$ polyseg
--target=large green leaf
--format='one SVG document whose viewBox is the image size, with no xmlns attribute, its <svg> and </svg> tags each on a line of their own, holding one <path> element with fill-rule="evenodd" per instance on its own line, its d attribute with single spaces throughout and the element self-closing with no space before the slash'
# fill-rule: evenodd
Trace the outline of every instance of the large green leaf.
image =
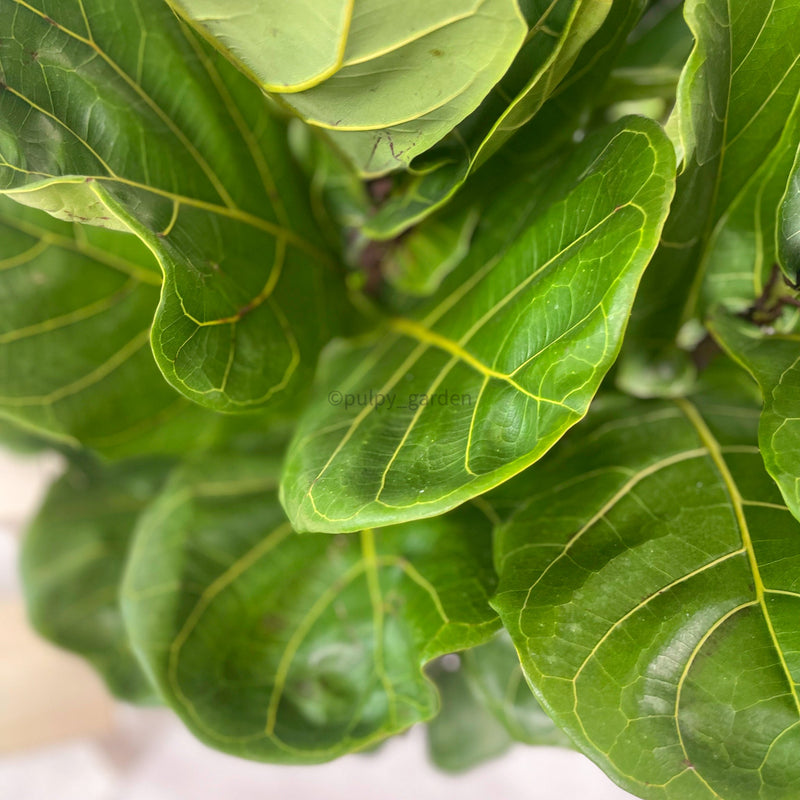
<svg viewBox="0 0 800 800">
<path fill-rule="evenodd" d="M 0 197 L 0 412 L 20 425 L 73 445 L 81 443 L 113 456 L 144 452 L 179 453 L 209 444 L 221 431 L 222 417 L 198 407 L 176 393 L 162 378 L 148 346 L 150 324 L 159 299 L 161 276 L 152 254 L 133 236 L 57 220 L 44 213 Z"/>
<path fill-rule="evenodd" d="M 359 749 L 432 716 L 438 708 L 437 692 L 422 672 L 423 664 L 445 653 L 479 644 L 489 638 L 499 624 L 487 601 L 496 581 L 491 563 L 491 526 L 483 514 L 470 507 L 445 518 L 343 537 L 294 534 L 286 521 L 274 490 L 277 483 L 276 464 L 265 457 L 235 457 L 184 468 L 140 521 L 123 589 L 125 618 L 135 647 L 164 698 L 200 738 L 219 749 L 258 760 L 300 763 L 320 762 Z"/>
<path fill-rule="evenodd" d="M 774 235 L 777 209 L 800 137 L 800 38 L 795 35 L 800 25 L 800 1 L 775 2 L 760 0 L 732 5 L 724 0 L 686 0 L 685 16 L 697 42 L 679 84 L 676 114 L 684 165 L 661 245 L 644 280 L 631 325 L 631 345 L 622 362 L 621 384 L 625 390 L 641 396 L 682 393 L 693 376 L 688 357 L 675 351 L 675 342 L 682 325 L 701 316 L 710 305 L 720 301 L 741 310 L 760 294 L 775 258 Z"/>
<path fill-rule="evenodd" d="M 233 8 L 204 0 L 181 0 L 174 6 L 201 25 L 265 90 L 282 93 L 281 99 L 310 124 L 328 130 L 332 139 L 366 175 L 379 175 L 409 163 L 414 156 L 427 150 L 476 108 L 508 69 L 525 38 L 526 26 L 516 0 L 412 0 L 400 4 L 394 0 L 325 0 L 288 6 L 281 0 L 263 0 L 257 3 L 236 2 Z"/>
<path fill-rule="evenodd" d="M 585 141 L 567 160 L 545 174 L 511 184 L 484 218 L 469 254 L 433 296 L 408 317 L 396 317 L 368 344 L 339 344 L 326 352 L 316 393 L 291 446 L 282 484 L 282 498 L 296 529 L 340 532 L 439 514 L 509 478 L 541 456 L 569 428 L 583 416 L 600 381 L 615 358 L 640 276 L 655 246 L 672 192 L 674 165 L 672 149 L 659 127 L 645 119 L 628 119 Z"/>
<path fill-rule="evenodd" d="M 496 535 L 496 557 L 501 583 L 494 602 L 522 657 L 523 667 L 542 704 L 581 748 L 618 782 L 639 797 L 655 800 L 789 800 L 800 793 L 800 651 L 796 629 L 800 603 L 800 530 L 763 467 L 756 441 L 757 406 L 725 383 L 723 391 L 688 401 L 642 401 L 607 395 L 572 439 L 517 480 L 521 506 Z"/>
<path fill-rule="evenodd" d="M 442 710 L 428 725 L 428 742 L 430 755 L 438 767 L 451 771 L 459 771 L 473 768 L 482 761 L 498 756 L 517 741 L 531 745 L 568 746 L 570 740 L 544 713 L 525 681 L 517 654 L 507 635 L 503 633 L 485 644 L 467 650 L 452 662 L 450 657 L 436 663 L 431 671 L 442 696 Z"/>
<path fill-rule="evenodd" d="M 134 655 L 123 622 L 118 593 L 137 516 L 156 493 L 165 476 L 165 464 L 145 460 L 103 468 L 93 463 L 75 464 L 52 486 L 42 507 L 23 539 L 21 568 L 28 613 L 38 632 L 57 645 L 85 657 L 100 672 L 115 695 L 136 702 L 153 702 L 157 696 Z"/>
<path fill-rule="evenodd" d="M 412 167 L 412 174 L 400 181 L 397 189 L 364 228 L 372 238 L 387 239 L 395 236 L 442 206 L 460 189 L 471 173 L 485 162 L 511 136 L 533 118 L 567 73 L 585 44 L 597 30 L 609 12 L 610 0 L 530 0 L 523 4 L 530 26 L 525 42 L 513 64 L 491 93 L 478 108 Z"/>
<path fill-rule="evenodd" d="M 164 272 L 164 285 L 151 336 L 158 365 L 172 385 L 192 399 L 220 410 L 248 409 L 295 395 L 305 385 L 320 347 L 329 337 L 340 305 L 338 283 L 330 256 L 322 246 L 308 205 L 307 185 L 290 158 L 284 124 L 273 117 L 261 92 L 223 59 L 202 46 L 161 0 L 135 0 L 110 6 L 103 0 L 69 4 L 38 0 L 0 0 L 0 63 L 0 192 L 64 218 L 134 231 L 156 255 Z M 310 312 L 317 324 L 307 325 Z"/>
</svg>

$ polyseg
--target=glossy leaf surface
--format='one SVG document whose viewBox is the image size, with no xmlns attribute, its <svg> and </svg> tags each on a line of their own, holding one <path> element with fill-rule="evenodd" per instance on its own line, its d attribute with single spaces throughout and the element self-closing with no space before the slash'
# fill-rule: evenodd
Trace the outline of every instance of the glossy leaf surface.
<svg viewBox="0 0 800 800">
<path fill-rule="evenodd" d="M 297 530 L 347 531 L 438 514 L 502 482 L 540 457 L 582 415 L 616 355 L 639 278 L 656 244 L 672 191 L 673 152 L 660 127 L 646 120 L 630 119 L 587 141 L 551 173 L 513 184 L 484 218 L 468 256 L 414 316 L 394 318 L 374 343 L 363 346 L 341 344 L 326 352 L 314 401 L 306 412 L 290 450 L 282 482 L 282 499 Z"/>
<path fill-rule="evenodd" d="M 494 603 L 522 656 L 523 666 L 545 708 L 583 750 L 626 789 L 647 800 L 753 800 L 787 800 L 798 792 L 800 777 L 796 755 L 800 725 L 800 665 L 798 647 L 800 529 L 762 465 L 756 441 L 757 407 L 725 383 L 724 394 L 712 393 L 692 401 L 640 401 L 607 395 L 590 414 L 578 434 L 517 480 L 521 506 L 496 537 L 496 556 L 501 582 Z"/>
<path fill-rule="evenodd" d="M 291 161 L 283 123 L 274 118 L 259 90 L 222 58 L 209 52 L 160 0 L 141 0 L 115 5 L 112 15 L 105 0 L 59 5 L 44 0 L 1 0 L 0 18 L 13 22 L 0 28 L 0 191 L 63 218 L 134 231 L 156 255 L 164 273 L 164 285 L 152 332 L 152 346 L 159 366 L 169 382 L 189 398 L 219 410 L 245 410 L 292 397 L 302 390 L 321 346 L 331 335 L 340 306 L 335 264 L 320 242 L 309 208 L 306 182 Z M 318 324 L 304 325 L 311 309 Z"/>
<path fill-rule="evenodd" d="M 200 738 L 215 747 L 251 759 L 292 763 L 315 763 L 363 748 L 434 714 L 439 706 L 435 689 L 422 672 L 423 664 L 445 653 L 479 644 L 489 638 L 499 625 L 487 602 L 496 581 L 491 564 L 491 527 L 483 513 L 468 508 L 446 518 L 344 537 L 294 534 L 286 521 L 274 490 L 277 478 L 275 461 L 256 456 L 214 459 L 213 463 L 184 468 L 140 522 L 124 586 L 125 617 L 133 641 L 164 698 Z"/>
</svg>

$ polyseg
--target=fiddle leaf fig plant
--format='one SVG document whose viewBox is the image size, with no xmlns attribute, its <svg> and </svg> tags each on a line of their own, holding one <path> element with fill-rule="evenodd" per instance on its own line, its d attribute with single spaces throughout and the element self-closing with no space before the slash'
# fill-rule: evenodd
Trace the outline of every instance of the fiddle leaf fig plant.
<svg viewBox="0 0 800 800">
<path fill-rule="evenodd" d="M 198 738 L 219 750 L 260 761 L 309 765 L 370 748 L 416 724 L 426 724 L 431 759 L 446 771 L 464 770 L 517 744 L 574 747 L 642 800 L 790 800 L 800 793 L 800 484 L 800 0 L 444 0 L 412 1 L 0 0 L 0 443 L 24 452 L 53 448 L 66 464 L 22 542 L 21 569 L 31 622 L 43 636 L 88 660 L 123 701 L 166 704 Z"/>
</svg>

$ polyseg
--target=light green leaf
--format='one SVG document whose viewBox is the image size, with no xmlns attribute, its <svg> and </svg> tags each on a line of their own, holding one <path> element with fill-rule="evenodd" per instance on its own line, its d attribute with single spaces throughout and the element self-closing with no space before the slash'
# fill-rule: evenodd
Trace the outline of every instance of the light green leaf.
<svg viewBox="0 0 800 800">
<path fill-rule="evenodd" d="M 220 432 L 221 418 L 188 402 L 165 382 L 154 361 L 148 344 L 150 324 L 159 299 L 161 276 L 153 257 L 137 239 L 125 234 L 55 220 L 44 213 L 0 197 L 0 414 L 37 433 L 76 446 L 81 443 L 114 457 L 143 452 L 178 453 L 209 444 Z"/>
<path fill-rule="evenodd" d="M 279 401 L 290 402 L 308 380 L 319 348 L 333 332 L 340 307 L 340 282 L 331 258 L 320 241 L 308 204 L 307 185 L 291 161 L 284 124 L 273 116 L 261 92 L 224 60 L 199 43 L 160 0 L 139 0 L 114 6 L 112 15 L 105 0 L 56 5 L 46 0 L 0 0 L 0 18 L 14 21 L 0 31 L 0 190 L 19 201 L 48 210 L 62 217 L 134 231 L 157 257 L 166 276 L 151 339 L 156 359 L 168 381 L 189 398 L 219 410 L 244 410 Z M 311 312 L 318 325 L 305 324 Z"/>
<path fill-rule="evenodd" d="M 737 311 L 747 307 L 761 292 L 775 259 L 774 236 L 777 209 L 800 138 L 800 39 L 795 34 L 800 24 L 800 4 L 795 0 L 779 3 L 763 0 L 731 5 L 724 0 L 687 0 L 684 13 L 697 42 L 680 81 L 676 111 L 684 167 L 661 245 L 644 280 L 631 325 L 629 347 L 623 359 L 619 380 L 622 389 L 637 395 L 681 394 L 694 379 L 688 356 L 676 352 L 675 343 L 682 326 L 701 317 L 710 306 L 720 301 Z"/>
<path fill-rule="evenodd" d="M 522 656 L 523 667 L 543 706 L 579 747 L 625 788 L 646 800 L 788 800 L 800 791 L 797 749 L 800 744 L 800 665 L 796 622 L 800 611 L 800 530 L 763 467 L 756 443 L 757 409 L 726 384 L 723 394 L 710 392 L 694 401 L 641 401 L 615 396 L 604 397 L 575 436 L 517 480 L 521 507 L 496 534 L 496 556 L 501 582 L 494 603 Z"/>
<path fill-rule="evenodd" d="M 511 64 L 525 37 L 526 26 L 516 0 L 411 0 L 399 4 L 396 0 L 326 0 L 278 11 L 285 3 L 268 0 L 246 6 L 239 14 L 206 0 L 181 0 L 182 10 L 212 34 L 221 38 L 223 46 L 266 90 L 281 93 L 281 100 L 309 124 L 328 130 L 333 141 L 365 175 L 376 176 L 403 166 L 437 142 L 480 104 Z M 266 40 L 282 39 L 276 50 L 263 44 Z"/>
<path fill-rule="evenodd" d="M 397 317 L 368 344 L 339 344 L 329 349 L 322 365 L 315 401 L 306 411 L 290 449 L 282 483 L 282 499 L 297 530 L 347 531 L 438 514 L 495 486 L 534 462 L 583 416 L 605 372 L 614 361 L 640 276 L 655 246 L 671 195 L 674 170 L 673 150 L 660 128 L 646 119 L 628 119 L 585 141 L 568 159 L 544 175 L 520 177 L 485 215 L 467 258 L 411 317 Z"/>
<path fill-rule="evenodd" d="M 83 656 L 99 671 L 115 696 L 135 702 L 155 702 L 157 695 L 135 658 L 123 622 L 119 599 L 119 589 L 132 535 L 137 517 L 156 493 L 165 476 L 165 464 L 151 461 L 131 462 L 104 469 L 91 461 L 73 465 L 51 488 L 43 505 L 23 539 L 21 568 L 28 613 L 37 631 L 55 644 Z"/>
<path fill-rule="evenodd" d="M 319 534 L 297 535 L 289 528 L 275 494 L 276 461 L 260 457 L 219 458 L 186 468 L 174 478 L 140 523 L 123 588 L 125 617 L 134 645 L 165 700 L 202 740 L 222 750 L 252 759 L 290 763 L 317 763 L 369 745 L 434 715 L 438 706 L 436 690 L 421 671 L 425 663 L 443 654 L 482 643 L 497 629 L 496 617 L 487 604 L 496 580 L 491 564 L 491 524 L 472 507 L 438 520 L 340 537 Z"/>
<path fill-rule="evenodd" d="M 435 663 L 431 669 L 442 697 L 442 710 L 428 725 L 429 753 L 438 767 L 451 771 L 471 769 L 481 762 L 499 755 L 515 742 L 545 746 L 569 746 L 569 739 L 544 713 L 527 684 L 516 652 L 508 636 L 502 632 L 487 643 L 468 650 L 458 656 L 456 665 L 448 659 Z"/>
<path fill-rule="evenodd" d="M 366 234 L 376 239 L 392 238 L 445 204 L 460 189 L 471 173 L 481 165 L 520 128 L 533 118 L 567 73 L 585 43 L 597 31 L 609 11 L 611 0 L 530 0 L 524 4 L 529 29 L 525 42 L 511 67 L 484 102 L 443 140 L 412 167 L 412 175 L 400 182 L 400 186 L 365 227 Z"/>
<path fill-rule="evenodd" d="M 267 91 L 286 92 L 300 91 L 320 83 L 342 67 L 356 0 L 294 0 L 290 3 L 280 0 L 226 0 L 224 5 L 214 0 L 167 0 L 176 12 L 186 17 L 240 68 Z"/>
</svg>

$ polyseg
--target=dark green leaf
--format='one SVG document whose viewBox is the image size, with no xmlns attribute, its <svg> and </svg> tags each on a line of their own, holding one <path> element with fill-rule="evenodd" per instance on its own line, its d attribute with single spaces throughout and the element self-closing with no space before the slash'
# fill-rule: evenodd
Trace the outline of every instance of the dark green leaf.
<svg viewBox="0 0 800 800">
<path fill-rule="evenodd" d="M 800 663 L 796 623 L 800 609 L 800 529 L 764 469 L 756 442 L 757 408 L 724 383 L 724 394 L 711 392 L 695 401 L 638 401 L 615 396 L 604 397 L 575 437 L 517 480 L 521 507 L 497 533 L 496 554 L 501 583 L 494 603 L 521 654 L 524 669 L 544 707 L 582 749 L 622 786 L 647 800 L 754 800 L 788 800 L 800 792 L 800 772 L 796 755 L 800 739 Z"/>
<path fill-rule="evenodd" d="M 471 240 L 480 217 L 479 208 L 450 204 L 439 214 L 427 219 L 410 231 L 389 250 L 383 262 L 383 268 L 386 278 L 397 290 L 412 295 L 427 296 L 436 291 L 444 280 L 464 259 L 469 253 Z"/>
<path fill-rule="evenodd" d="M 676 107 L 678 136 L 685 163 L 662 242 L 645 277 L 631 324 L 630 341 L 619 377 L 621 388 L 640 396 L 682 394 L 693 381 L 693 371 L 686 355 L 676 352 L 675 343 L 682 326 L 702 316 L 708 307 L 720 301 L 737 310 L 747 307 L 761 292 L 775 259 L 774 233 L 777 209 L 800 138 L 800 37 L 794 35 L 800 26 L 800 4 L 796 0 L 780 3 L 762 0 L 733 5 L 723 0 L 686 0 L 685 14 L 697 44 L 682 74 Z"/>
<path fill-rule="evenodd" d="M 778 234 L 779 240 L 778 254 L 780 262 L 786 274 L 793 283 L 797 284 L 800 280 L 800 143 L 798 148 L 791 174 L 788 181 L 781 205 Z"/>
<path fill-rule="evenodd" d="M 139 0 L 115 4 L 111 14 L 106 0 L 67 4 L 41 0 L 0 0 L 0 18 L 13 22 L 0 29 L 0 192 L 63 218 L 134 231 L 157 257 L 166 276 L 151 338 L 157 362 L 170 383 L 191 399 L 220 410 L 242 410 L 281 400 L 289 401 L 305 386 L 320 346 L 329 338 L 338 315 L 340 291 L 331 258 L 321 244 L 309 209 L 307 185 L 290 159 L 284 124 L 276 119 L 258 89 L 220 57 L 208 52 L 160 0 Z M 310 313 L 317 324 L 306 325 Z"/>
<path fill-rule="evenodd" d="M 120 233 L 61 221 L 0 197 L 0 412 L 24 427 L 74 446 L 81 443 L 113 456 L 149 452 L 176 453 L 209 444 L 220 432 L 222 419 L 182 398 L 165 382 L 148 347 L 150 326 L 159 297 L 161 276 L 152 256 L 136 238 Z"/>
<path fill-rule="evenodd" d="M 123 590 L 125 616 L 132 639 L 165 700 L 200 738 L 219 749 L 256 760 L 302 763 L 320 762 L 365 747 L 430 717 L 437 711 L 437 695 L 421 667 L 435 657 L 484 642 L 498 627 L 487 601 L 495 582 L 491 561 L 490 526 L 484 515 L 470 508 L 437 520 L 341 537 L 294 534 L 286 521 L 274 491 L 277 475 L 276 463 L 262 457 L 239 457 L 183 469 L 140 522 Z"/>
<path fill-rule="evenodd" d="M 502 482 L 535 461 L 583 416 L 605 372 L 614 361 L 640 276 L 657 241 L 672 191 L 674 165 L 672 149 L 659 127 L 647 120 L 629 119 L 584 142 L 570 158 L 549 173 L 511 184 L 483 220 L 470 252 L 433 297 L 408 317 L 397 317 L 368 345 L 340 344 L 326 352 L 315 400 L 306 412 L 290 450 L 282 484 L 282 499 L 297 530 L 347 531 L 438 514 Z"/>
<path fill-rule="evenodd" d="M 598 103 L 604 103 L 604 89 L 611 71 L 621 57 L 627 39 L 639 20 L 646 4 L 644 0 L 614 0 L 605 21 L 599 30 L 584 46 L 570 71 L 553 92 L 535 117 L 518 132 L 510 148 L 515 158 L 529 164 L 539 163 L 557 148 L 568 143 L 571 138 L 577 141 L 596 128 L 591 115 Z"/>
<path fill-rule="evenodd" d="M 569 739 L 543 712 L 525 680 L 516 651 L 505 633 L 501 633 L 489 642 L 466 651 L 456 658 L 458 663 L 445 660 L 436 663 L 431 671 L 442 696 L 442 711 L 428 725 L 429 752 L 436 765 L 451 771 L 465 770 L 502 753 L 515 741 L 532 745 L 569 746 Z"/>
<path fill-rule="evenodd" d="M 682 0 L 669 0 L 652 4 L 631 36 L 628 44 L 623 48 L 618 65 L 619 69 L 649 68 L 655 65 L 680 71 L 691 52 L 693 43 L 691 32 L 684 21 Z"/>
<path fill-rule="evenodd" d="M 158 696 L 134 656 L 123 622 L 119 599 L 119 589 L 136 519 L 157 491 L 165 476 L 165 465 L 150 461 L 135 462 L 104 468 L 92 463 L 72 466 L 51 488 L 43 506 L 27 532 L 23 543 L 21 568 L 29 616 L 39 633 L 57 645 L 83 656 L 99 671 L 115 696 L 135 702 L 154 702 Z"/>
<path fill-rule="evenodd" d="M 710 330 L 719 344 L 752 375 L 760 387 L 764 402 L 759 431 L 759 445 L 767 469 L 776 481 L 790 509 L 800 520 L 800 388 L 800 336 L 798 332 L 796 288 L 785 284 L 794 284 L 797 274 L 798 233 L 800 229 L 800 208 L 798 204 L 798 178 L 800 171 L 796 168 L 790 176 L 779 215 L 778 250 L 784 274 L 791 276 L 784 280 L 775 266 L 769 285 L 769 289 L 748 312 L 751 319 L 737 318 L 721 309 L 716 310 L 710 319 Z"/>
<path fill-rule="evenodd" d="M 427 743 L 429 757 L 437 768 L 450 772 L 462 772 L 473 768 L 506 752 L 514 743 L 509 733 L 476 692 L 470 682 L 462 664 L 449 661 L 459 657 L 452 655 L 443 663 L 436 662 L 428 672 L 434 680 L 440 695 L 441 708 L 438 714 L 427 726 Z"/>
</svg>

